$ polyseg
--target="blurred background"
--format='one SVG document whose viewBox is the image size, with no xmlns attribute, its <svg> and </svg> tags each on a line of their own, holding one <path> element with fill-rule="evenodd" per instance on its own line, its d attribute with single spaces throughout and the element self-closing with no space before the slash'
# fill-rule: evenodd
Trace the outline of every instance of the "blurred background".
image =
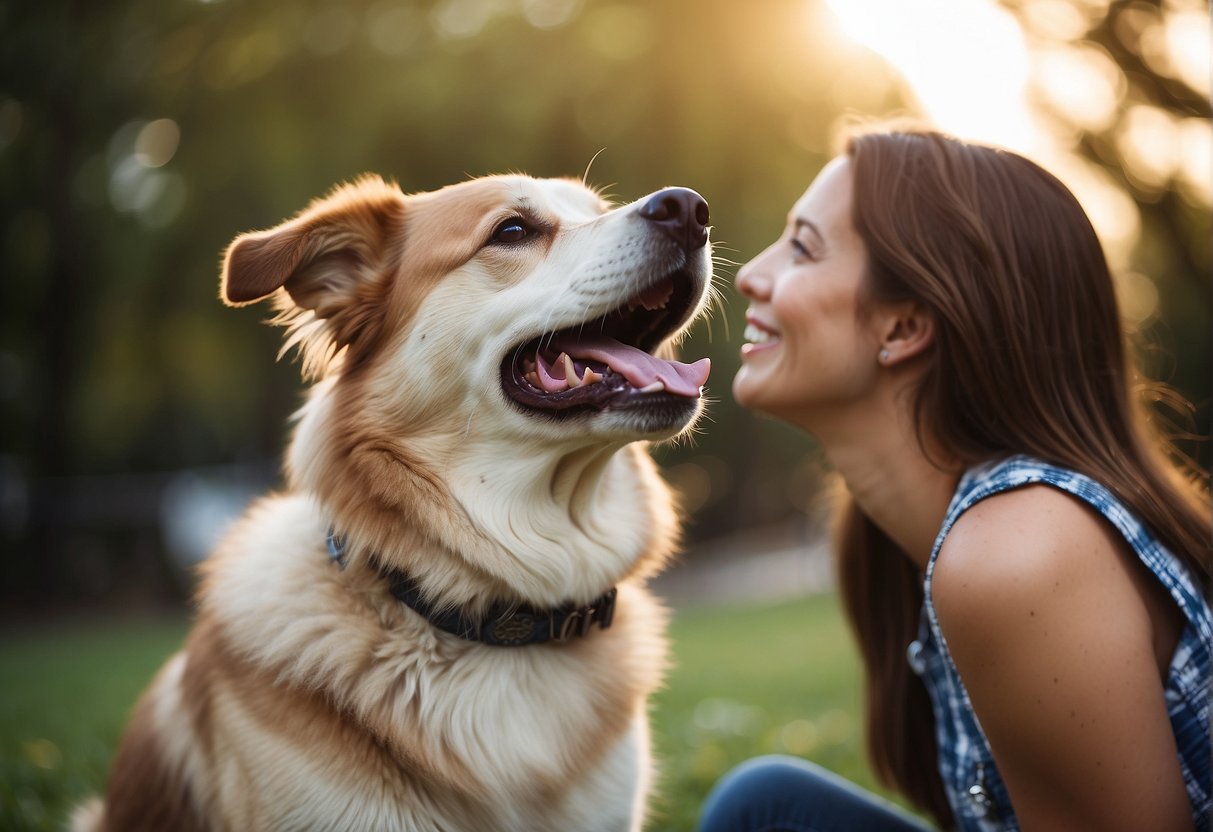
<svg viewBox="0 0 1213 832">
<path fill-rule="evenodd" d="M 657 588 L 674 603 L 674 668 L 652 704 L 661 775 L 650 830 L 690 831 L 705 793 L 725 770 L 752 755 L 776 752 L 806 756 L 868 788 L 879 788 L 863 758 L 858 658 L 839 614 L 823 532 L 829 476 L 812 442 L 782 425 L 739 410 L 730 399 L 745 306 L 730 286 L 736 268 L 779 235 L 786 213 L 853 123 L 904 115 L 1025 153 L 1057 174 L 1079 195 L 1106 246 L 1143 367 L 1194 404 L 1159 414 L 1188 434 L 1209 434 L 1213 132 L 1210 125 L 1210 23 L 1204 0 L 409 0 L 0 0 L 0 716 L 0 830 L 58 830 L 72 805 L 103 787 L 114 747 L 135 697 L 187 630 L 192 567 L 252 495 L 277 486 L 288 418 L 302 399 L 297 365 L 276 359 L 281 333 L 262 324 L 268 309 L 226 310 L 217 299 L 219 256 L 236 233 L 274 225 L 338 183 L 369 171 L 397 180 L 405 191 L 427 190 L 483 173 L 520 170 L 540 176 L 583 176 L 625 202 L 672 183 L 697 188 L 710 202 L 724 303 L 684 346 L 687 356 L 712 356 L 711 415 L 693 439 L 653 450 L 689 509 L 687 552 Z M 1196 438 L 1182 444 L 1207 467 L 1210 447 Z"/>
<path fill-rule="evenodd" d="M 1210 395 L 1210 202 L 1213 192 L 1208 9 L 1202 0 L 1111 2 L 1104 0 L 526 0 L 49 0 L 0 4 L 0 267 L 4 288 L 0 311 L 0 591 L 5 613 L 178 602 L 189 593 L 189 567 L 252 494 L 277 485 L 288 416 L 301 401 L 297 366 L 276 359 L 281 333 L 262 324 L 266 309 L 228 310 L 216 300 L 220 252 L 236 233 L 275 224 L 339 182 L 373 170 L 416 192 L 490 172 L 521 170 L 540 176 L 582 176 L 626 202 L 670 183 L 694 187 L 710 201 L 718 256 L 743 263 L 778 235 L 787 209 L 833 152 L 846 125 L 893 115 L 921 116 L 962 135 L 1012 147 L 1038 160 L 1071 185 L 1093 218 L 1116 269 L 1127 325 L 1137 335 L 1147 368 L 1196 405 L 1180 422 L 1191 432 L 1206 434 Z M 695 440 L 655 450 L 690 509 L 687 564 L 742 548 L 751 552 L 811 546 L 818 538 L 824 465 L 807 439 L 740 410 L 730 400 L 744 313 L 727 264 L 718 273 L 727 302 L 685 347 L 685 355 L 713 357 L 711 416 Z M 1197 442 L 1186 447 L 1208 463 L 1208 447 Z"/>
</svg>

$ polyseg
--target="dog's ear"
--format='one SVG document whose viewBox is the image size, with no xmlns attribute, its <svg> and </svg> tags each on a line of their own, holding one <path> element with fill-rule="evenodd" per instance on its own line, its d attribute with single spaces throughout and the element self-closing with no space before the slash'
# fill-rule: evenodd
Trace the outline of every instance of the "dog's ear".
<svg viewBox="0 0 1213 832">
<path fill-rule="evenodd" d="M 334 350 L 349 345 L 373 328 L 386 282 L 399 258 L 399 241 L 404 210 L 404 197 L 398 188 L 372 176 L 340 187 L 292 219 L 268 231 L 246 233 L 236 238 L 225 254 L 221 278 L 221 299 L 230 306 L 244 306 L 278 293 L 277 305 L 284 313 L 280 321 L 297 327 L 304 312 L 311 311 L 308 320 L 324 320 L 323 328 Z"/>
</svg>

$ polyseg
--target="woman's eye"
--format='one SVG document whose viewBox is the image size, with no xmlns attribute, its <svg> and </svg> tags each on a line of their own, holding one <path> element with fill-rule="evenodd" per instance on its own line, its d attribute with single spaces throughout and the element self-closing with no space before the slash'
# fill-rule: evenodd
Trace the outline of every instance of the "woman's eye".
<svg viewBox="0 0 1213 832">
<path fill-rule="evenodd" d="M 494 231 L 491 238 L 492 243 L 511 244 L 520 242 L 527 238 L 532 233 L 532 229 L 520 218 L 514 217 L 501 222 Z"/>
<path fill-rule="evenodd" d="M 794 237 L 790 240 L 792 246 L 799 256 L 809 260 L 814 260 L 816 259 L 808 247 L 798 239 Z"/>
</svg>

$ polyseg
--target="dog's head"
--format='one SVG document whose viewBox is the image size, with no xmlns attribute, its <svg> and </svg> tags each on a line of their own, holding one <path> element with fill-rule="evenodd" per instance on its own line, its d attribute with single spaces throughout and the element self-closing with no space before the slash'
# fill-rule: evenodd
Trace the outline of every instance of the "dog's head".
<svg viewBox="0 0 1213 832">
<path fill-rule="evenodd" d="M 707 203 L 691 190 L 669 188 L 622 207 L 611 208 L 598 194 L 573 180 L 541 180 L 517 175 L 481 178 L 430 193 L 409 195 L 373 177 L 340 188 L 275 229 L 239 236 L 227 251 L 222 280 L 222 300 L 238 306 L 273 295 L 292 334 L 287 344 L 301 344 L 307 373 L 317 376 L 374 378 L 374 404 L 386 409 L 381 416 L 406 431 L 494 431 L 559 443 L 672 437 L 690 425 L 701 410 L 701 389 L 709 372 L 706 358 L 690 365 L 668 359 L 668 347 L 701 311 L 710 288 Z"/>
<path fill-rule="evenodd" d="M 674 437 L 699 415 L 708 360 L 683 365 L 666 352 L 701 310 L 711 287 L 706 204 L 696 193 L 670 188 L 614 209 L 595 192 L 575 181 L 498 175 L 414 196 L 372 177 L 339 189 L 275 229 L 240 236 L 226 252 L 221 297 L 234 306 L 273 296 L 291 344 L 301 347 L 306 374 L 321 377 L 301 415 L 286 463 L 292 486 L 317 498 L 326 518 L 379 560 L 422 576 L 442 598 L 469 600 L 510 588 L 510 597 L 550 605 L 572 598 L 590 600 L 624 575 L 652 571 L 670 551 L 677 531 L 669 497 L 646 454 L 631 441 Z"/>
</svg>

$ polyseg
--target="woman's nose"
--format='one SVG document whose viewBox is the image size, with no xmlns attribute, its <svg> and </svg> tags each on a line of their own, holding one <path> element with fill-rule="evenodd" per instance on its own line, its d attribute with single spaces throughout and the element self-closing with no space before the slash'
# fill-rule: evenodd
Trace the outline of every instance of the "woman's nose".
<svg viewBox="0 0 1213 832">
<path fill-rule="evenodd" d="M 761 267 L 761 255 L 743 266 L 739 271 L 735 280 L 735 285 L 739 292 L 749 298 L 756 300 L 764 300 L 769 297 L 771 289 L 771 280 L 766 271 Z"/>
</svg>

